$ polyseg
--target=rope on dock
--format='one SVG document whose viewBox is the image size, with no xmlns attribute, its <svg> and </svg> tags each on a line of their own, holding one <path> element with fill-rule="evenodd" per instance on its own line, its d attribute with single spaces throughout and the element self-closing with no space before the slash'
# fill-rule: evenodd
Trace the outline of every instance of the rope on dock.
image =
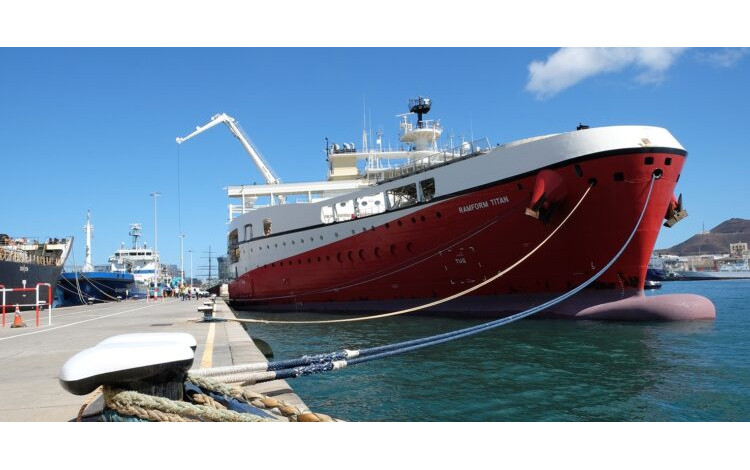
<svg viewBox="0 0 750 470">
<path fill-rule="evenodd" d="M 338 323 L 362 321 L 377 319 L 411 313 L 417 311 L 426 309 L 457 299 L 483 287 L 495 281 L 506 274 L 529 258 L 546 244 L 566 223 L 577 210 L 591 190 L 594 185 L 589 183 L 589 186 L 570 212 L 554 230 L 534 248 L 525 255 L 510 266 L 484 281 L 469 288 L 444 298 L 418 306 L 382 314 L 361 317 L 330 320 L 293 321 L 255 319 L 230 319 L 228 320 L 244 323 L 281 324 L 315 324 Z"/>
<path fill-rule="evenodd" d="M 248 422 L 271 421 L 253 414 L 240 413 L 230 410 L 222 410 L 209 406 L 194 404 L 186 402 L 148 395 L 136 391 L 116 389 L 109 387 L 104 387 L 105 406 L 123 416 L 132 416 L 151 421 L 209 421 L 232 422 Z"/>
<path fill-rule="evenodd" d="M 265 363 L 261 362 L 223 368 L 198 370 L 192 371 L 192 375 L 211 375 L 216 380 L 249 384 L 270 380 L 292 378 L 340 369 L 344 367 L 419 349 L 482 332 L 517 321 L 544 310 L 571 297 L 591 284 L 612 266 L 627 248 L 637 231 L 646 212 L 653 190 L 656 177 L 652 176 L 651 182 L 642 211 L 633 229 L 619 250 L 607 264 L 585 282 L 565 293 L 540 305 L 504 318 L 447 333 L 389 345 L 359 350 L 343 350 L 326 354 L 308 355 L 295 359 Z M 270 372 L 272 378 L 268 378 Z"/>
<path fill-rule="evenodd" d="M 77 421 L 81 421 L 85 410 L 99 395 L 103 395 L 105 408 L 103 414 L 104 421 L 138 421 L 175 422 L 264 422 L 277 421 L 274 416 L 293 422 L 331 422 L 335 420 L 329 416 L 321 413 L 314 413 L 306 409 L 302 410 L 281 400 L 235 386 L 231 386 L 210 378 L 193 376 L 189 373 L 185 383 L 187 389 L 192 384 L 201 392 L 184 394 L 191 401 L 180 401 L 146 394 L 131 390 L 125 390 L 109 386 L 102 386 L 93 392 L 80 409 Z M 264 411 L 249 413 L 235 410 L 220 402 L 228 398 Z M 213 398 L 211 394 L 219 395 L 219 399 Z"/>
<path fill-rule="evenodd" d="M 281 400 L 235 386 L 231 386 L 216 379 L 197 375 L 189 373 L 187 379 L 191 383 L 202 389 L 243 401 L 258 408 L 276 412 L 281 415 L 294 422 L 329 422 L 334 420 L 329 416 L 321 413 L 314 413 L 308 410 L 301 410 L 296 407 Z"/>
</svg>

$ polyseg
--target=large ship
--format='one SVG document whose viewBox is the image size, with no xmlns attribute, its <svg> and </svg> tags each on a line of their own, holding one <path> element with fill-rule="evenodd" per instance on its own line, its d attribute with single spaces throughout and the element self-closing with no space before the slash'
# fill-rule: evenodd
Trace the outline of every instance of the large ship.
<svg viewBox="0 0 750 470">
<path fill-rule="evenodd" d="M 140 244 L 139 239 L 141 236 L 142 226 L 138 223 L 130 224 L 129 236 L 132 240 L 131 248 L 126 248 L 124 242 L 109 258 L 110 268 L 110 272 L 114 273 L 131 274 L 134 278 L 133 288 L 130 292 L 130 297 L 145 298 L 149 291 L 149 287 L 157 285 L 159 278 L 158 273 L 159 257 L 157 252 L 146 245 L 146 243 Z"/>
<path fill-rule="evenodd" d="M 743 259 L 722 259 L 714 261 L 714 265 L 707 268 L 696 268 L 689 262 L 683 263 L 686 265 L 686 269 L 675 271 L 675 276 L 674 280 L 720 280 L 743 279 L 750 279 L 750 259 L 745 258 Z"/>
<path fill-rule="evenodd" d="M 589 287 L 568 300 L 549 308 L 545 314 L 579 318 L 634 319 L 714 319 L 716 309 L 708 299 L 686 293 L 644 297 L 643 290 L 649 259 L 662 223 L 671 226 L 687 214 L 673 193 L 688 153 L 666 129 L 647 126 L 579 127 L 574 131 L 529 138 L 492 147 L 486 139 L 438 145 L 443 129 L 439 122 L 423 119 L 431 107 L 431 100 L 420 97 L 409 102 L 409 113 L 400 116 L 400 149 L 384 149 L 379 132 L 373 149 L 368 145 L 369 135 L 364 131 L 360 150 L 352 143 L 325 145 L 329 171 L 327 181 L 282 184 L 231 117 L 218 113 L 211 121 L 177 142 L 181 142 L 224 122 L 244 146 L 269 183 L 227 187 L 228 196 L 240 202 L 229 206 L 228 256 L 230 265 L 229 299 L 234 308 L 268 311 L 321 311 L 351 314 L 392 311 L 431 304 L 427 312 L 500 317 L 536 306 L 584 283 L 615 257 L 633 231 L 634 236 L 616 262 Z M 470 288 L 496 277 L 494 281 L 470 292 Z"/>
<path fill-rule="evenodd" d="M 127 272 L 117 272 L 96 270 L 92 262 L 91 247 L 91 241 L 93 230 L 89 212 L 87 216 L 87 221 L 84 227 L 86 244 L 84 265 L 79 269 L 75 267 L 69 271 L 61 274 L 57 284 L 61 306 L 78 305 L 99 302 L 117 301 L 126 299 L 137 295 L 134 274 Z"/>
<path fill-rule="evenodd" d="M 38 301 L 47 304 L 51 303 L 50 293 L 54 288 L 70 251 L 74 238 L 50 238 L 43 241 L 28 237 L 11 237 L 6 234 L 0 234 L 0 304 L 5 304 L 6 313 L 17 305 L 22 309 L 34 308 Z"/>
</svg>

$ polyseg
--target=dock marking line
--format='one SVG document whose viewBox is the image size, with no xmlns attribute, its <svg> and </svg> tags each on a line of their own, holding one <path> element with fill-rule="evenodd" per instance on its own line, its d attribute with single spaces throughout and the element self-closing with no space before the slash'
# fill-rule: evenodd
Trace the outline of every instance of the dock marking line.
<svg viewBox="0 0 750 470">
<path fill-rule="evenodd" d="M 56 326 L 47 329 L 41 330 L 37 330 L 29 332 L 6 337 L 0 339 L 2 341 L 31 335 L 44 333 L 52 331 L 77 325 L 88 322 L 107 318 L 115 316 L 122 314 L 156 306 L 158 305 L 153 304 L 149 305 L 106 315 L 88 319 L 64 325 Z"/>
<path fill-rule="evenodd" d="M 211 323 L 209 327 L 208 333 L 202 357 L 201 362 L 200 368 L 208 368 L 212 367 L 212 358 L 214 342 L 215 332 L 215 323 Z"/>
</svg>

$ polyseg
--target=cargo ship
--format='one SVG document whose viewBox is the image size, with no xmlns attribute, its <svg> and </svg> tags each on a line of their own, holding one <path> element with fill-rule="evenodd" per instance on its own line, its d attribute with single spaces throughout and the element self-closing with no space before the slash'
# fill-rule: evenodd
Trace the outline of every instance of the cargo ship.
<svg viewBox="0 0 750 470">
<path fill-rule="evenodd" d="M 43 241 L 30 237 L 12 237 L 6 234 L 0 234 L 0 304 L 5 305 L 5 311 L 10 312 L 17 305 L 23 310 L 34 308 L 38 301 L 46 305 L 53 302 L 50 294 L 54 289 L 69 253 L 73 242 L 73 238 L 49 238 Z"/>
<path fill-rule="evenodd" d="M 227 186 L 227 195 L 239 204 L 229 204 L 228 260 L 230 277 L 229 298 L 233 308 L 265 311 L 337 312 L 348 315 L 392 311 L 436 303 L 427 313 L 500 317 L 514 313 L 549 300 L 598 275 L 595 283 L 570 299 L 543 312 L 549 316 L 623 320 L 714 319 L 714 305 L 703 297 L 687 294 L 643 296 L 648 262 L 662 223 L 671 226 L 687 214 L 674 191 L 688 153 L 665 128 L 632 125 L 592 128 L 580 124 L 574 131 L 538 136 L 491 147 L 487 139 L 439 144 L 443 129 L 440 122 L 424 119 L 431 108 L 431 99 L 420 97 L 409 102 L 409 112 L 400 116 L 400 149 L 384 149 L 381 132 L 370 148 L 371 137 L 363 130 L 360 149 L 352 143 L 330 144 L 326 138 L 327 181 L 282 183 L 232 117 L 222 113 L 177 142 L 183 142 L 223 122 L 241 142 L 266 179 L 267 185 Z M 466 291 L 520 261 L 524 261 L 495 281 L 464 295 Z M 635 236 L 607 272 L 596 273 L 614 257 L 635 229 Z M 571 219 L 545 242 L 569 215 Z"/>
</svg>

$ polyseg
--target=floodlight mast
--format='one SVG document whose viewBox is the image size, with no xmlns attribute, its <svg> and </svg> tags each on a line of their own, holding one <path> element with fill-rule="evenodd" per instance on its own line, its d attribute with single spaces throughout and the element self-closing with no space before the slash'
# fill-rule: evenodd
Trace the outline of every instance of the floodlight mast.
<svg viewBox="0 0 750 470">
<path fill-rule="evenodd" d="M 208 123 L 202 126 L 196 127 L 195 131 L 184 137 L 177 137 L 176 142 L 180 144 L 197 135 L 223 122 L 241 143 L 260 171 L 268 184 L 279 184 L 280 180 L 270 169 L 260 155 L 260 152 L 256 150 L 242 131 L 237 125 L 234 118 L 224 113 L 214 115 Z"/>
</svg>

